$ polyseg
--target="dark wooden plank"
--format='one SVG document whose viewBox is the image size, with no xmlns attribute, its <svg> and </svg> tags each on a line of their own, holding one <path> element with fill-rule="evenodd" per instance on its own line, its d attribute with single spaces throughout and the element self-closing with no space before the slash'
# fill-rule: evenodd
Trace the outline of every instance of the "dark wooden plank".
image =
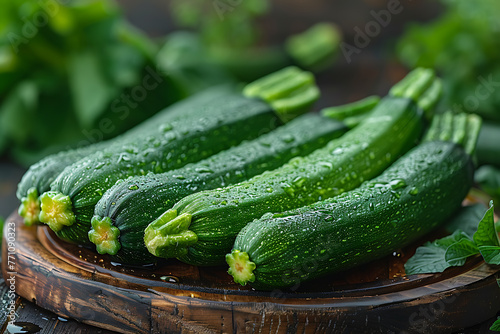
<svg viewBox="0 0 500 334">
<path fill-rule="evenodd" d="M 74 320 L 61 317 L 53 313 L 38 307 L 33 303 L 23 300 L 20 305 L 17 311 L 18 317 L 14 324 L 28 333 L 47 334 L 93 334 L 97 333 L 104 334 L 116 334 L 117 332 L 110 331 L 83 324 Z"/>
</svg>

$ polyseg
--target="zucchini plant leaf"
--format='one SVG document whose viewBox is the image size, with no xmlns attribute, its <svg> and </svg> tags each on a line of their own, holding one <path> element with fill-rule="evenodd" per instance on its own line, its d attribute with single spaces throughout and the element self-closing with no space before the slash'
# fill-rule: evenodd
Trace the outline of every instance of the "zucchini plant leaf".
<svg viewBox="0 0 500 334">
<path fill-rule="evenodd" d="M 416 274 L 442 272 L 447 268 L 453 266 L 461 266 L 465 264 L 466 259 L 479 253 L 481 254 L 486 262 L 490 264 L 500 264 L 500 243 L 495 226 L 494 217 L 494 207 L 492 201 L 490 207 L 483 216 L 478 225 L 476 230 L 471 239 L 472 222 L 467 221 L 479 212 L 476 205 L 472 206 L 466 210 L 462 209 L 455 219 L 447 228 L 458 227 L 464 227 L 470 231 L 467 233 L 459 229 L 449 236 L 427 243 L 417 249 L 415 255 L 408 260 L 405 264 L 406 275 Z"/>
<path fill-rule="evenodd" d="M 91 127 L 96 120 L 105 110 L 108 103 L 116 94 L 114 87 L 109 82 L 105 76 L 97 54 L 88 51 L 72 54 L 68 63 L 69 69 L 68 68 L 69 82 L 72 95 L 74 99 L 73 103 L 75 111 L 82 126 L 87 127 Z"/>
<path fill-rule="evenodd" d="M 500 242 L 498 236 L 496 232 L 494 220 L 494 209 L 493 202 L 490 202 L 490 208 L 488 209 L 479 223 L 478 228 L 473 237 L 473 239 L 478 248 L 485 246 L 489 246 L 500 247 Z"/>
<path fill-rule="evenodd" d="M 0 106 L 0 131 L 2 135 L 7 136 L 17 143 L 25 143 L 30 134 L 30 132 L 36 130 L 33 128 L 34 124 L 35 112 L 37 108 L 39 93 L 38 88 L 34 82 L 27 80 L 17 85 L 9 94 Z"/>
<path fill-rule="evenodd" d="M 441 247 L 432 242 L 429 242 L 418 248 L 417 247 L 416 253 L 404 264 L 406 275 L 422 274 L 429 273 L 435 273 L 444 271 L 447 268 L 451 266 L 446 262 L 445 257 L 446 248 Z"/>
<path fill-rule="evenodd" d="M 482 220 L 480 221 L 477 232 L 474 235 L 474 240 L 480 252 L 484 259 L 487 263 L 496 265 L 500 264 L 500 241 L 496 229 L 494 219 L 494 210 L 493 201 L 490 202 L 490 207 L 485 214 Z"/>
<path fill-rule="evenodd" d="M 115 44 L 109 46 L 105 51 L 103 61 L 104 59 L 104 67 L 108 77 L 111 79 L 115 86 L 124 87 L 140 84 L 140 72 L 144 65 L 144 60 L 142 56 L 138 51 L 127 45 L 115 43 Z"/>
<path fill-rule="evenodd" d="M 492 325 L 489 329 L 492 331 L 500 331 L 500 318 L 498 318 Z"/>
<path fill-rule="evenodd" d="M 449 267 L 454 266 L 446 261 L 446 252 L 449 247 L 460 242 L 462 240 L 470 240 L 467 234 L 462 231 L 458 230 L 453 233 L 453 234 L 437 240 L 425 243 L 423 246 L 417 248 L 416 252 L 405 264 L 405 271 L 407 275 L 442 272 Z M 458 250 L 460 246 L 456 246 L 457 250 Z"/>
<path fill-rule="evenodd" d="M 445 257 L 446 262 L 452 266 L 460 266 L 464 265 L 468 257 L 470 257 L 479 253 L 478 249 L 474 242 L 468 238 L 464 238 L 446 248 Z"/>
<path fill-rule="evenodd" d="M 500 264 L 500 247 L 496 246 L 480 246 L 478 248 L 484 259 L 486 263 L 493 264 L 497 265 Z"/>
</svg>

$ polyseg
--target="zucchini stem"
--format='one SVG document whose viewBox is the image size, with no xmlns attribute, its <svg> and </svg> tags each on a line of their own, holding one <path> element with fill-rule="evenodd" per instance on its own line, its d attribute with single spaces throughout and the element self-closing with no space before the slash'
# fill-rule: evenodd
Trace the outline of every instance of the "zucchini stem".
<svg viewBox="0 0 500 334">
<path fill-rule="evenodd" d="M 302 67 L 317 72 L 331 65 L 336 57 L 339 44 L 342 39 L 342 35 L 340 30 L 335 24 L 327 22 L 322 22 L 313 26 L 304 32 L 290 37 L 286 40 L 285 45 L 288 54 Z"/>
<path fill-rule="evenodd" d="M 477 145 L 480 131 L 483 123 L 482 119 L 479 115 L 475 114 L 468 114 L 467 117 L 466 128 L 467 126 L 466 133 L 466 137 L 464 140 L 464 148 L 467 153 L 472 156 L 474 155 Z"/>
<path fill-rule="evenodd" d="M 19 206 L 18 213 L 24 220 L 25 225 L 30 226 L 36 224 L 40 222 L 39 218 L 40 210 L 40 201 L 37 190 L 34 186 L 28 190 L 26 197 L 21 198 L 21 205 Z"/>
<path fill-rule="evenodd" d="M 404 97 L 413 100 L 425 113 L 428 118 L 432 116 L 430 110 L 436 105 L 440 98 L 442 91 L 442 85 L 441 80 L 437 77 L 432 69 L 421 68 L 417 68 L 412 71 L 404 78 L 390 89 L 389 95 L 397 97 Z"/>
<path fill-rule="evenodd" d="M 226 255 L 226 261 L 229 266 L 228 273 L 233 276 L 234 281 L 244 286 L 249 282 L 255 282 L 255 276 L 253 272 L 256 268 L 256 264 L 250 260 L 248 254 L 245 252 L 240 252 L 239 250 L 233 249 L 232 252 Z"/>
<path fill-rule="evenodd" d="M 431 87 L 434 82 L 436 77 L 434 71 L 430 70 L 423 70 L 420 75 L 416 77 L 414 81 L 408 86 L 403 95 L 415 101 L 416 101 L 423 95 L 425 91 Z"/>
<path fill-rule="evenodd" d="M 313 104 L 317 101 L 320 95 L 319 89 L 316 85 L 314 76 L 311 72 L 303 71 L 294 66 L 290 66 L 254 81 L 246 85 L 243 90 L 243 96 L 259 98 L 265 101 L 272 107 L 283 122 L 286 122 L 309 110 Z"/>
<path fill-rule="evenodd" d="M 109 217 L 105 217 L 93 216 L 91 223 L 92 228 L 89 230 L 88 235 L 90 241 L 96 245 L 96 249 L 99 254 L 103 254 L 116 255 L 120 249 L 121 245 L 119 241 L 120 232 L 118 228 L 114 225 Z"/>
<path fill-rule="evenodd" d="M 372 95 L 357 101 L 356 101 L 342 105 L 325 108 L 319 111 L 323 116 L 337 120 L 342 121 L 351 129 L 358 125 L 363 119 L 365 119 L 380 101 L 380 97 L 376 95 Z"/>
<path fill-rule="evenodd" d="M 465 152 L 472 156 L 475 150 L 482 122 L 482 120 L 478 115 L 472 114 L 458 113 L 456 114 L 450 111 L 447 111 L 443 113 L 435 115 L 425 136 L 424 141 L 430 141 L 437 140 L 453 142 L 460 145 L 464 148 Z"/>
<path fill-rule="evenodd" d="M 41 206 L 40 204 L 41 210 L 39 216 L 40 222 L 47 224 L 54 232 L 59 232 L 65 226 L 71 226 L 76 220 L 75 216 L 72 210 L 72 203 L 70 197 L 54 191 L 50 191 L 42 194 L 40 198 Z"/>
<path fill-rule="evenodd" d="M 442 82 L 441 78 L 436 77 L 431 86 L 418 98 L 417 103 L 421 109 L 425 111 L 425 116 L 429 119 L 433 117 L 431 111 L 439 101 L 443 91 Z"/>
<path fill-rule="evenodd" d="M 197 235 L 195 233 L 188 229 L 191 223 L 192 218 L 191 214 L 185 213 L 178 215 L 176 209 L 171 209 L 166 211 L 154 221 L 145 229 L 144 240 L 146 246 L 149 252 L 157 257 L 168 258 L 173 258 L 186 255 L 189 247 L 197 243 L 198 239 Z"/>
</svg>

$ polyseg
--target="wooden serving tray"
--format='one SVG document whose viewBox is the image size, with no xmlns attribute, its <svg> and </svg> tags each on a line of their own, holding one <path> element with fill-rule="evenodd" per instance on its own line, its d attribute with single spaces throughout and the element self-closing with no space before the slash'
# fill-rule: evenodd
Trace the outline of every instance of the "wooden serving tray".
<svg viewBox="0 0 500 334">
<path fill-rule="evenodd" d="M 262 292 L 235 284 L 226 272 L 226 267 L 199 268 L 174 261 L 166 261 L 154 266 L 135 268 L 121 266 L 89 249 L 66 243 L 59 239 L 45 226 L 26 227 L 16 212 L 6 220 L 3 234 L 2 271 L 5 279 L 10 277 L 8 265 L 15 264 L 15 288 L 19 295 L 61 316 L 73 318 L 84 323 L 123 333 L 427 333 L 447 333 L 477 324 L 495 316 L 500 307 L 499 268 L 485 264 L 479 256 L 469 260 L 465 266 L 451 268 L 440 274 L 405 276 L 403 264 L 423 242 L 442 236 L 439 232 L 404 249 L 396 251 L 393 255 L 352 270 L 302 284 L 296 291 L 282 291 Z M 7 237 L 12 230 L 15 225 L 15 253 L 8 259 Z"/>
</svg>

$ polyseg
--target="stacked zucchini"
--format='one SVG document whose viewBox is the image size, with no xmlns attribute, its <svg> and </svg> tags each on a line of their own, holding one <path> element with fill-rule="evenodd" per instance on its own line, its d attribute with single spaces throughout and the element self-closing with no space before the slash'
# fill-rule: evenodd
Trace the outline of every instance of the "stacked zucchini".
<svg viewBox="0 0 500 334">
<path fill-rule="evenodd" d="M 222 86 L 207 90 L 172 106 L 117 138 L 82 149 L 49 156 L 30 168 L 19 185 L 18 196 L 22 201 L 19 212 L 27 224 L 40 222 L 49 226 L 61 239 L 89 247 L 123 264 L 148 264 L 163 258 L 175 258 L 189 264 L 204 266 L 230 264 L 229 273 L 241 284 L 251 283 L 258 288 L 288 287 L 298 282 L 365 262 L 384 255 L 393 248 L 411 241 L 435 227 L 457 208 L 469 188 L 472 168 L 470 161 L 480 123 L 475 117 L 433 116 L 432 111 L 440 96 L 441 83 L 432 70 L 417 68 L 395 85 L 384 98 L 370 97 L 348 105 L 326 109 L 319 113 L 308 112 L 320 95 L 313 75 L 294 67 L 289 67 L 248 84 L 242 88 Z M 303 272 L 303 264 L 317 261 L 319 270 Z M 431 117 L 434 125 L 427 130 Z"/>
<path fill-rule="evenodd" d="M 443 116 L 437 116 L 423 142 L 404 155 L 377 177 L 364 183 L 355 190 L 296 209 L 274 214 L 269 213 L 247 224 L 239 233 L 234 243 L 232 252 L 226 255 L 229 271 L 235 281 L 243 285 L 249 282 L 255 287 L 264 290 L 287 287 L 297 288 L 301 282 L 329 273 L 347 269 L 387 255 L 428 233 L 456 211 L 472 186 L 474 169 L 471 157 L 479 131 L 480 121 L 476 115 L 454 115 L 447 113 Z"/>
</svg>

